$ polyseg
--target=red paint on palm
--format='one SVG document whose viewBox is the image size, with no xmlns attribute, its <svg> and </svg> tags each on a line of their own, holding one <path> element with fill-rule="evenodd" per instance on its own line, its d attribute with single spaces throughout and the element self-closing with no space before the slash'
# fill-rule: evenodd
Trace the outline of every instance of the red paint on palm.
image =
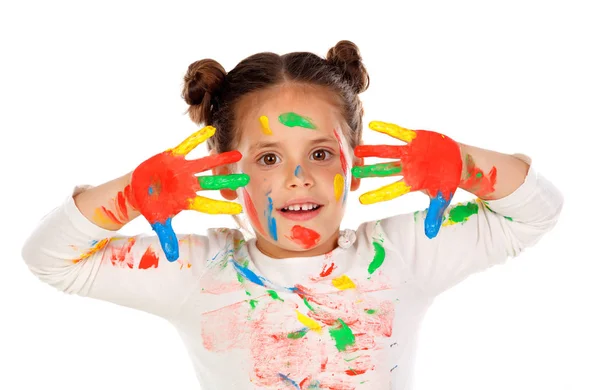
<svg viewBox="0 0 600 390">
<path fill-rule="evenodd" d="M 219 165 L 233 163 L 241 159 L 241 154 L 237 151 L 226 152 L 218 155 L 213 155 L 194 160 L 188 160 L 182 155 L 175 155 L 168 151 L 166 151 L 152 157 L 141 164 L 134 170 L 131 180 L 132 196 L 133 202 L 144 217 L 151 223 L 158 222 L 164 224 L 168 219 L 189 208 L 190 201 L 196 196 L 196 192 L 201 189 L 195 174 Z"/>
<path fill-rule="evenodd" d="M 416 137 L 405 145 L 398 146 L 384 145 L 360 145 L 355 148 L 355 156 L 360 157 L 396 158 L 401 160 L 403 180 L 407 185 L 411 187 L 411 191 L 426 191 L 431 198 L 436 197 L 440 191 L 445 200 L 449 200 L 455 192 L 460 182 L 462 170 L 462 161 L 460 147 L 454 140 L 439 133 L 425 130 L 415 130 Z"/>
</svg>

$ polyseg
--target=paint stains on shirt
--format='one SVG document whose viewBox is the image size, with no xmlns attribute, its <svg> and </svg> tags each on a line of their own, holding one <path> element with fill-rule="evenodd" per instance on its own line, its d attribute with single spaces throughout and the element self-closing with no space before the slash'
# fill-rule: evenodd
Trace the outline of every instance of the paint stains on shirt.
<svg viewBox="0 0 600 390">
<path fill-rule="evenodd" d="M 453 207 L 448 211 L 446 219 L 442 226 L 447 226 L 466 222 L 469 218 L 471 216 L 478 213 L 479 207 L 476 202 L 469 202 L 465 204 L 459 204 Z"/>
<path fill-rule="evenodd" d="M 343 275 L 339 277 L 332 280 L 332 282 L 333 286 L 341 290 L 356 288 L 356 286 L 352 280 L 347 276 Z"/>
<path fill-rule="evenodd" d="M 368 270 L 369 274 L 373 274 L 383 263 L 385 259 L 385 250 L 381 244 L 377 242 L 373 242 L 373 245 L 375 253 L 373 259 L 370 264 L 369 263 Z"/>
</svg>

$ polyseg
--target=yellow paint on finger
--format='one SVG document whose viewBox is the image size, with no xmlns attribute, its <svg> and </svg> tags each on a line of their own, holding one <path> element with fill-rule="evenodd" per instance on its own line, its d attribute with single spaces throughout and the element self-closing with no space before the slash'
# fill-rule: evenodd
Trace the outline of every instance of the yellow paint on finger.
<svg viewBox="0 0 600 390">
<path fill-rule="evenodd" d="M 216 128 L 212 126 L 205 126 L 205 127 L 197 131 L 185 139 L 184 141 L 174 148 L 169 150 L 172 154 L 177 155 L 186 155 L 197 146 L 202 143 L 215 134 Z"/>
<path fill-rule="evenodd" d="M 334 192 L 336 200 L 338 202 L 343 193 L 344 189 L 345 182 L 344 177 L 340 174 L 336 174 L 334 178 Z"/>
<path fill-rule="evenodd" d="M 263 116 L 258 117 L 261 124 L 262 130 L 263 133 L 267 135 L 271 135 L 273 134 L 269 126 L 269 124 L 268 117 L 263 115 Z"/>
<path fill-rule="evenodd" d="M 189 208 L 188 209 L 210 214 L 238 214 L 242 212 L 242 207 L 240 204 L 233 202 L 217 200 L 204 197 L 200 196 L 196 196 L 196 197 L 190 200 Z"/>
<path fill-rule="evenodd" d="M 384 186 L 376 190 L 370 191 L 364 194 L 359 197 L 359 201 L 363 204 L 371 204 L 379 202 L 386 201 L 390 200 L 410 192 L 411 187 L 407 185 L 403 181 L 400 181 Z"/>
<path fill-rule="evenodd" d="M 395 124 L 378 121 L 373 121 L 369 123 L 369 126 L 372 130 L 387 134 L 393 137 L 401 140 L 406 142 L 410 142 L 416 138 L 417 134 L 415 131 L 399 126 Z"/>
<path fill-rule="evenodd" d="M 296 310 L 298 320 L 304 325 L 310 329 L 317 332 L 321 332 L 322 329 L 320 324 L 318 322 Z"/>
<path fill-rule="evenodd" d="M 339 277 L 332 280 L 332 282 L 333 286 L 341 290 L 351 289 L 352 288 L 356 288 L 356 286 L 352 280 L 347 276 L 343 275 Z"/>
</svg>

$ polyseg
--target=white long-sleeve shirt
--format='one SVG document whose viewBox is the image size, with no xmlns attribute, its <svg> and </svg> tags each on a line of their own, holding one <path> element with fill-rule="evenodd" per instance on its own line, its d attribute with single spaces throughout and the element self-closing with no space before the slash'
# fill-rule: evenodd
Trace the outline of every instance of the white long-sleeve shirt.
<svg viewBox="0 0 600 390">
<path fill-rule="evenodd" d="M 472 274 L 502 263 L 533 245 L 556 224 L 564 200 L 556 187 L 530 167 L 526 180 L 515 192 L 502 199 L 453 205 L 447 210 L 444 223 L 437 237 L 430 239 L 424 235 L 424 212 L 405 214 L 361 224 L 357 230 L 341 230 L 337 248 L 322 256 L 281 259 L 268 258 L 258 250 L 254 239 L 246 241 L 240 231 L 232 229 L 211 229 L 204 235 L 179 235 L 180 257 L 177 262 L 168 262 L 155 235 L 122 236 L 115 232 L 100 228 L 85 218 L 74 204 L 73 195 L 83 190 L 80 186 L 61 205 L 45 216 L 24 245 L 23 257 L 32 272 L 43 281 L 64 292 L 103 300 L 151 313 L 166 319 L 176 327 L 189 351 L 202 390 L 249 389 L 410 389 L 418 328 L 428 308 L 436 296 Z"/>
</svg>

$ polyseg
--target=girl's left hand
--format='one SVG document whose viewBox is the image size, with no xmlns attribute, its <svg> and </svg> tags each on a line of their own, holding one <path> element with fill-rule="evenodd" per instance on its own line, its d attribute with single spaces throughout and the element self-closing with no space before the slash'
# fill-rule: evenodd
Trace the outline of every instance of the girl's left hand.
<svg viewBox="0 0 600 390">
<path fill-rule="evenodd" d="M 461 181 L 463 165 L 460 146 L 457 142 L 446 136 L 436 132 L 423 130 L 411 130 L 389 123 L 375 121 L 368 124 L 372 130 L 387 134 L 406 143 L 406 145 L 361 145 L 356 147 L 354 151 L 357 158 L 374 157 L 398 159 L 396 161 L 363 166 L 355 166 L 352 170 L 353 176 L 357 178 L 394 176 L 402 175 L 403 179 L 361 195 L 359 199 L 362 204 L 371 204 L 396 198 L 410 192 L 421 191 L 427 194 L 430 198 L 430 204 L 425 220 L 425 234 L 431 239 L 438 234 L 443 218 L 444 212 L 449 205 Z"/>
</svg>

